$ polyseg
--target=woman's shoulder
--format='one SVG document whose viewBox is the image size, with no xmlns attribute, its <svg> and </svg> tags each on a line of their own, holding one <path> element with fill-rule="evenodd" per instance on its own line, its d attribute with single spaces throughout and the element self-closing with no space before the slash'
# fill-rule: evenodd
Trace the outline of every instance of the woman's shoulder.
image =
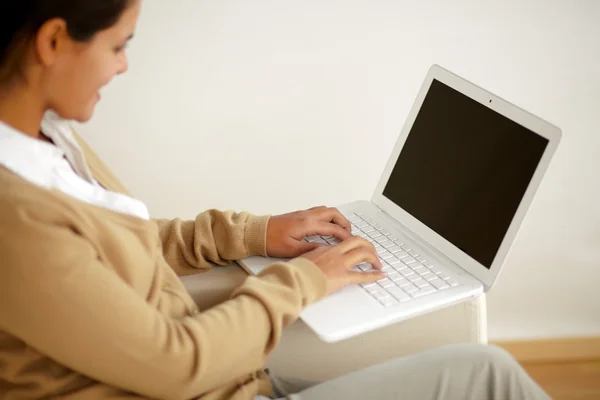
<svg viewBox="0 0 600 400">
<path fill-rule="evenodd" d="M 47 203 L 52 196 L 50 190 L 36 185 L 23 178 L 12 171 L 0 165 L 0 201 L 3 205 L 0 211 L 5 208 L 12 209 L 19 206 L 26 206 L 37 207 L 41 204 Z"/>
<path fill-rule="evenodd" d="M 14 231 L 14 225 L 24 221 L 35 221 L 40 224 L 57 224 L 62 225 L 76 223 L 74 208 L 61 194 L 55 191 L 32 183 L 0 165 L 0 230 L 8 229 Z"/>
</svg>

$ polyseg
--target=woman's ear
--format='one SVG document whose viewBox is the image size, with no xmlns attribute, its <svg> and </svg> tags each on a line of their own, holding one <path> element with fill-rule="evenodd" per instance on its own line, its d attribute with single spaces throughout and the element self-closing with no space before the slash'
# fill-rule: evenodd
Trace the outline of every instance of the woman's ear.
<svg viewBox="0 0 600 400">
<path fill-rule="evenodd" d="M 60 55 L 72 47 L 73 41 L 68 32 L 66 21 L 59 18 L 55 18 L 45 22 L 39 30 L 35 38 L 35 52 L 40 63 L 45 66 L 52 66 L 56 61 Z"/>
</svg>

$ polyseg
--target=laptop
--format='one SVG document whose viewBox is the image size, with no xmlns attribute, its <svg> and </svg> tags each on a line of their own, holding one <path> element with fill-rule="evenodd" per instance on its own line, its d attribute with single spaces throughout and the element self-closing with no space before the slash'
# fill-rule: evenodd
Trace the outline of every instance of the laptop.
<svg viewBox="0 0 600 400">
<path fill-rule="evenodd" d="M 470 299 L 475 298 L 493 287 L 523 219 L 560 140 L 560 129 L 434 64 L 430 69 L 370 201 L 357 201 L 337 207 L 351 221 L 353 234 L 363 237 L 375 245 L 388 277 L 372 284 L 354 285 L 328 296 L 304 309 L 300 318 L 325 342 L 335 342 Z M 250 274 L 256 274 L 279 259 L 252 257 L 239 262 Z M 336 238 L 315 236 L 303 239 L 329 245 L 340 243 Z M 369 270 L 372 266 L 362 263 L 355 270 Z"/>
</svg>

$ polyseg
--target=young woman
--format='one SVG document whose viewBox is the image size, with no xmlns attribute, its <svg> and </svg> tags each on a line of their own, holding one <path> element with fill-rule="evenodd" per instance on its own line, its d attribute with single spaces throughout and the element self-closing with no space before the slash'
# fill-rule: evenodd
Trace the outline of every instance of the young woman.
<svg viewBox="0 0 600 400">
<path fill-rule="evenodd" d="M 100 97 L 99 90 L 127 68 L 126 45 L 133 35 L 141 4 L 139 0 L 3 0 L 0 4 L 0 398 L 28 398 L 94 399 L 98 398 L 235 399 L 273 398 L 293 393 L 292 399 L 464 399 L 539 399 L 547 397 L 509 356 L 495 348 L 466 346 L 452 347 L 396 360 L 317 385 L 299 384 L 268 375 L 263 368 L 266 358 L 279 341 L 283 327 L 294 321 L 303 307 L 347 285 L 381 279 L 381 272 L 355 273 L 350 268 L 364 261 L 381 267 L 372 245 L 349 234 L 349 223 L 337 210 L 323 207 L 269 218 L 242 213 L 207 211 L 192 221 L 152 220 L 145 205 L 130 194 L 71 129 L 66 120 L 88 121 Z M 273 265 L 257 277 L 249 277 L 226 302 L 201 313 L 180 283 L 178 276 L 252 255 L 268 255 L 295 259 Z M 343 240 L 338 246 L 320 249 L 299 240 L 312 234 L 333 235 Z"/>
</svg>

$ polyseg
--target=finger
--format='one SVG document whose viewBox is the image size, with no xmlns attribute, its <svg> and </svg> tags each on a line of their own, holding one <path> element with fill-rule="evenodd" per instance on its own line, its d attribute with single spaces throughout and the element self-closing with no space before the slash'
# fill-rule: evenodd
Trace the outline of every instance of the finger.
<svg viewBox="0 0 600 400">
<path fill-rule="evenodd" d="M 340 226 L 347 231 L 351 232 L 351 225 L 349 221 L 341 213 L 338 209 L 334 208 L 326 208 L 317 210 L 320 212 L 318 217 L 321 221 L 332 222 Z"/>
<path fill-rule="evenodd" d="M 369 242 L 365 239 L 357 236 L 350 236 L 349 238 L 344 240 L 342 243 L 338 244 L 341 252 L 345 253 L 357 248 L 364 248 L 376 254 L 375 247 Z"/>
<path fill-rule="evenodd" d="M 302 242 L 298 242 L 297 245 L 297 249 L 300 254 L 304 254 L 312 251 L 320 247 L 327 247 L 329 246 L 323 244 L 317 243 Z"/>
<path fill-rule="evenodd" d="M 349 274 L 350 284 L 356 284 L 369 283 L 376 282 L 387 277 L 386 273 L 378 271 L 360 272 L 350 271 Z"/>
<path fill-rule="evenodd" d="M 343 241 L 353 236 L 347 231 L 338 225 L 331 223 L 319 221 L 315 221 L 310 224 L 305 234 L 307 236 L 317 235 L 324 236 L 332 236 L 337 238 Z"/>
<path fill-rule="evenodd" d="M 363 247 L 353 249 L 345 254 L 345 260 L 347 260 L 347 265 L 348 269 L 365 262 L 371 265 L 376 269 L 381 270 L 383 266 L 376 253 L 370 251 Z"/>
</svg>

